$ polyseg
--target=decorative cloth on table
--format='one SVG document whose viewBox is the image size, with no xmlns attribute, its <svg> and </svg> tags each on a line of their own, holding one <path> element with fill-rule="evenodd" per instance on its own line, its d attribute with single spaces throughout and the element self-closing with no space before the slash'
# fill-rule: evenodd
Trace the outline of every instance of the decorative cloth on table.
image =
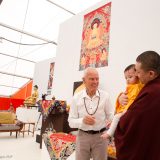
<svg viewBox="0 0 160 160">
<path fill-rule="evenodd" d="M 43 119 L 46 119 L 50 113 L 55 114 L 57 114 L 62 113 L 66 111 L 66 106 L 67 106 L 65 101 L 57 100 L 54 101 L 54 102 L 51 100 L 44 100 L 42 101 L 38 104 L 42 113 L 43 117 Z"/>
<path fill-rule="evenodd" d="M 51 160 L 66 160 L 68 156 L 69 157 L 74 151 L 76 146 L 75 147 L 76 136 L 68 134 L 62 133 L 52 133 L 48 134 L 44 134 L 43 139 L 44 137 L 44 141 L 50 156 Z"/>
</svg>

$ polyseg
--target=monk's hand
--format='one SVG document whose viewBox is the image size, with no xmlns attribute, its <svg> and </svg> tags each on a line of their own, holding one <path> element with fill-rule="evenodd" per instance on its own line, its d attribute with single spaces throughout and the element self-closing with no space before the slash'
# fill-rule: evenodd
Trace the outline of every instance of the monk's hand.
<svg viewBox="0 0 160 160">
<path fill-rule="evenodd" d="M 92 115 L 88 115 L 83 118 L 83 122 L 88 125 L 92 125 L 95 124 L 95 117 L 91 116 Z"/>
<path fill-rule="evenodd" d="M 118 99 L 119 102 L 122 106 L 127 105 L 128 101 L 128 99 L 127 92 L 125 92 L 121 94 Z"/>
</svg>

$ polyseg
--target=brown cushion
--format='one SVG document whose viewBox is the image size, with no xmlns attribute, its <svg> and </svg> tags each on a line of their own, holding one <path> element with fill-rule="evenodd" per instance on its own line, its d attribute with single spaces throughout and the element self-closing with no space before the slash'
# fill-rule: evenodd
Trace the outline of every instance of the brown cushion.
<svg viewBox="0 0 160 160">
<path fill-rule="evenodd" d="M 0 112 L 0 124 L 14 124 L 15 123 L 16 115 L 14 113 L 10 112 Z"/>
</svg>

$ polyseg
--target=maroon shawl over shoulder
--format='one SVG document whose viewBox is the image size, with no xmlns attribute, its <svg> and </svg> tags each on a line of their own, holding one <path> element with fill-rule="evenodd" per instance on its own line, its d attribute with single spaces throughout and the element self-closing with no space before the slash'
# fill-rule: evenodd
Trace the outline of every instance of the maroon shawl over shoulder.
<svg viewBox="0 0 160 160">
<path fill-rule="evenodd" d="M 130 107 L 124 116 L 122 116 L 116 130 L 115 135 L 115 140 L 117 155 L 117 160 L 160 160 L 160 77 L 159 77 L 154 80 L 148 83 L 141 91 L 136 99 Z"/>
</svg>

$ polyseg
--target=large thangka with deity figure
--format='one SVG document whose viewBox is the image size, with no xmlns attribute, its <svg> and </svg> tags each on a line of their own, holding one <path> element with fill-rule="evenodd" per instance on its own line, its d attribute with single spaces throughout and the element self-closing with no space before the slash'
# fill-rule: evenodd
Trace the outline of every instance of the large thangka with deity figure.
<svg viewBox="0 0 160 160">
<path fill-rule="evenodd" d="M 80 57 L 80 61 L 79 70 L 83 70 L 88 67 L 97 67 L 95 68 L 101 67 L 108 66 L 108 62 L 109 42 L 109 35 L 110 25 L 111 7 L 111 3 L 109 3 L 89 13 L 84 16 L 84 20 L 82 36 L 81 53 Z"/>
</svg>

